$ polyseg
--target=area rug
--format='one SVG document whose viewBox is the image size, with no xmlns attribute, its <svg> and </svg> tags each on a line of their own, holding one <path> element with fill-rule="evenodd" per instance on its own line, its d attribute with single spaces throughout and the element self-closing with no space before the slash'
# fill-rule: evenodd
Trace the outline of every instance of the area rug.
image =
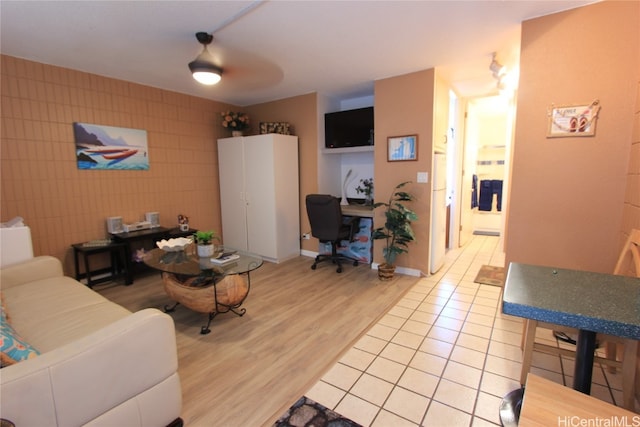
<svg viewBox="0 0 640 427">
<path fill-rule="evenodd" d="M 487 265 L 483 265 L 480 269 L 474 281 L 477 283 L 501 287 L 504 286 L 505 276 L 505 269 L 502 267 L 491 266 Z"/>
<path fill-rule="evenodd" d="M 283 414 L 273 427 L 362 427 L 361 425 L 352 421 L 304 396 L 303 396 Z"/>
</svg>

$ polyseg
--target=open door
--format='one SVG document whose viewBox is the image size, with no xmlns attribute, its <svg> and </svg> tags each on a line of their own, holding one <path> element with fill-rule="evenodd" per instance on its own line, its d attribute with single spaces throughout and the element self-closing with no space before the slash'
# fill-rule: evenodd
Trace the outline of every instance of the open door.
<svg viewBox="0 0 640 427">
<path fill-rule="evenodd" d="M 478 131 L 477 117 L 473 114 L 469 114 L 469 103 L 466 101 L 464 117 L 464 136 L 462 145 L 462 173 L 460 196 L 461 201 L 460 214 L 459 241 L 460 246 L 465 245 L 470 239 L 473 233 L 472 218 L 473 211 L 472 198 L 474 182 L 475 165 L 477 160 L 477 151 L 478 143 L 477 139 Z"/>
<path fill-rule="evenodd" d="M 471 99 L 466 104 L 463 170 L 462 181 L 462 198 L 460 245 L 465 244 L 474 233 L 481 234 L 503 235 L 505 227 L 505 210 L 507 203 L 508 168 L 510 151 L 513 135 L 513 125 L 514 117 L 512 104 L 508 98 L 495 95 Z"/>
</svg>

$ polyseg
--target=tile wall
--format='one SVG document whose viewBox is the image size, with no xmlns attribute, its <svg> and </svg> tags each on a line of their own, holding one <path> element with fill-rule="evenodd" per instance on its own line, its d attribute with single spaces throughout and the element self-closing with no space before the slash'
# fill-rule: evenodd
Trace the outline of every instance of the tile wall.
<svg viewBox="0 0 640 427">
<path fill-rule="evenodd" d="M 109 78 L 2 55 L 1 60 L 1 138 L 0 142 L 1 222 L 20 215 L 31 228 L 35 255 L 50 254 L 65 260 L 67 270 L 71 267 L 69 244 L 106 237 L 105 219 L 110 216 L 122 216 L 125 222 L 143 221 L 145 211 L 159 211 L 162 226 L 172 226 L 177 223 L 176 216 L 181 213 L 190 217 L 192 225 L 198 228 L 220 228 L 216 144 L 217 138 L 222 136 L 217 114 L 226 106 L 217 102 Z M 78 170 L 76 163 L 72 125 L 76 122 L 147 130 L 150 167 L 149 171 L 112 171 Z"/>
</svg>

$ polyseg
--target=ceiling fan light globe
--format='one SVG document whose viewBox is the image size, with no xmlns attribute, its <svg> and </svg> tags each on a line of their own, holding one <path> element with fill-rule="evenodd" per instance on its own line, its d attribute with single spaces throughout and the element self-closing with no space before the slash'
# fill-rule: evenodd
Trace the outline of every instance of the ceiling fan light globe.
<svg viewBox="0 0 640 427">
<path fill-rule="evenodd" d="M 206 45 L 205 45 L 202 52 L 196 58 L 196 59 L 188 64 L 189 68 L 191 71 L 195 80 L 204 85 L 214 85 L 220 81 L 223 70 L 214 63 L 211 55 L 208 51 Z"/>
<path fill-rule="evenodd" d="M 218 83 L 221 79 L 221 75 L 213 71 L 207 71 L 201 70 L 203 71 L 193 71 L 193 78 L 200 83 L 206 85 L 214 85 Z"/>
<path fill-rule="evenodd" d="M 213 85 L 217 83 L 221 80 L 222 69 L 211 63 L 198 57 L 197 59 L 189 63 L 189 68 L 193 74 L 193 78 L 200 83 L 206 85 Z"/>
</svg>

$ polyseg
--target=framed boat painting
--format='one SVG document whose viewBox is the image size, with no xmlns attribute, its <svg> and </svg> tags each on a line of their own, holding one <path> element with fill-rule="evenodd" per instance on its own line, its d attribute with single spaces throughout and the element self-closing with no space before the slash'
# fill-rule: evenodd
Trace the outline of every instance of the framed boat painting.
<svg viewBox="0 0 640 427">
<path fill-rule="evenodd" d="M 111 170 L 149 170 L 149 163 L 147 140 L 147 132 L 142 130 L 81 123 L 73 123 L 77 163 L 78 169 Z"/>
</svg>

